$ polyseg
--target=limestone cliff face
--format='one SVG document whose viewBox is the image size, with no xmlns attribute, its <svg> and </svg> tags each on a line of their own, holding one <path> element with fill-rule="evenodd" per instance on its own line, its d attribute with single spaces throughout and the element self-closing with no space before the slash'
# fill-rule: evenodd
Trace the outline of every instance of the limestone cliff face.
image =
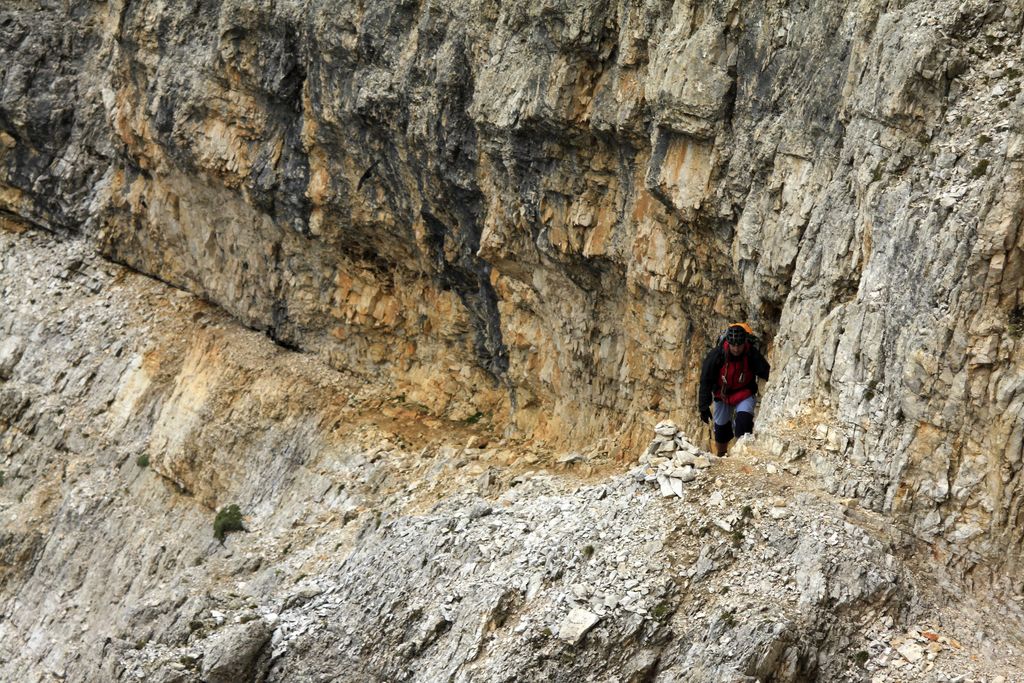
<svg viewBox="0 0 1024 683">
<path fill-rule="evenodd" d="M 639 467 L 624 475 L 616 463 L 588 479 L 586 466 L 516 443 L 463 446 L 488 436 L 485 426 L 437 420 L 390 397 L 389 385 L 328 368 L 314 355 L 289 352 L 201 300 L 98 258 L 89 240 L 2 231 L 0 235 L 0 290 L 9 304 L 0 314 L 0 679 L 16 681 L 143 681 L 150 683 L 443 680 L 661 680 L 665 681 L 954 680 L 957 675 L 1018 677 L 1020 608 L 1012 601 L 984 601 L 984 615 L 968 599 L 935 590 L 935 566 L 919 567 L 914 539 L 891 520 L 828 494 L 812 477 L 795 477 L 808 461 L 823 471 L 832 457 L 826 448 L 767 434 L 738 448 L 730 459 L 703 458 L 701 476 L 687 483 L 683 499 L 664 499 Z M 243 510 L 245 530 L 217 540 L 212 532 L 216 509 L 233 503 Z M 668 435 L 642 461 L 652 463 L 675 442 Z M 795 452 L 780 459 L 779 442 Z"/>
<path fill-rule="evenodd" d="M 840 457 L 820 469 L 833 491 L 895 516 L 959 572 L 984 582 L 1020 579 L 1022 467 L 1024 436 L 1024 229 L 1023 3 L 1007 2 L 801 3 L 356 2 L 125 2 L 7 3 L 0 16 L 0 216 L 96 240 L 104 256 L 204 297 L 287 347 L 308 351 L 371 382 L 386 381 L 395 400 L 457 420 L 478 421 L 559 446 L 610 437 L 595 449 L 632 451 L 652 424 L 668 414 L 697 431 L 693 405 L 699 359 L 725 321 L 749 318 L 764 335 L 774 371 L 762 403 L 759 429 L 816 438 Z"/>
</svg>

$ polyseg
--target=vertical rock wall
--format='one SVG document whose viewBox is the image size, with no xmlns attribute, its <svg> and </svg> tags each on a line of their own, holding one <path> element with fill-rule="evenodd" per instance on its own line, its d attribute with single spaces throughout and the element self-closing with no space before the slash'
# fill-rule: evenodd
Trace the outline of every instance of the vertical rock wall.
<svg viewBox="0 0 1024 683">
<path fill-rule="evenodd" d="M 1024 380 L 1021 356 L 1024 139 L 1021 91 L 1023 5 L 1008 2 L 794 3 L 359 3 L 207 1 L 173 4 L 137 0 L 106 5 L 9 3 L 0 13 L 0 210 L 54 231 L 81 230 L 96 236 L 104 255 L 210 299 L 286 346 L 317 352 L 334 365 L 393 379 L 395 395 L 456 419 L 486 419 L 556 443 L 610 436 L 627 445 L 664 414 L 692 420 L 697 365 L 712 336 L 730 319 L 747 318 L 764 334 L 775 371 L 760 412 L 762 428 L 828 428 L 832 445 L 858 472 L 843 489 L 875 508 L 899 511 L 918 534 L 954 548 L 965 568 L 1019 547 Z"/>
</svg>

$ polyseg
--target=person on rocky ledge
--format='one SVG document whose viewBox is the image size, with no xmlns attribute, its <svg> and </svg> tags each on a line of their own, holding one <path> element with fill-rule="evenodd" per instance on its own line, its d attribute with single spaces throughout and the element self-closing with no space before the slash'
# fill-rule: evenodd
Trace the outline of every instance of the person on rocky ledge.
<svg viewBox="0 0 1024 683">
<path fill-rule="evenodd" d="M 753 432 L 758 377 L 768 381 L 770 365 L 753 343 L 753 335 L 750 326 L 745 323 L 733 323 L 728 328 L 722 340 L 708 353 L 703 362 L 698 397 L 698 409 L 701 420 L 707 424 L 713 416 L 715 451 L 718 456 L 725 456 L 734 433 L 737 438 Z M 709 409 L 713 397 L 713 410 Z"/>
</svg>

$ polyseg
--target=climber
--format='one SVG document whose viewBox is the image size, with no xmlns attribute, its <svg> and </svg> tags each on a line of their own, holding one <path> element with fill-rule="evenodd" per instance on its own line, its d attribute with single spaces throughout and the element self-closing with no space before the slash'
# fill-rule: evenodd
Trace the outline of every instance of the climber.
<svg viewBox="0 0 1024 683">
<path fill-rule="evenodd" d="M 753 431 L 758 377 L 768 380 L 770 370 L 769 364 L 754 344 L 752 330 L 746 323 L 732 323 L 717 345 L 706 356 L 702 366 L 698 399 L 698 409 L 701 420 L 706 424 L 713 418 L 716 455 L 725 456 L 734 433 L 737 438 Z M 709 405 L 714 397 L 713 416 Z"/>
</svg>

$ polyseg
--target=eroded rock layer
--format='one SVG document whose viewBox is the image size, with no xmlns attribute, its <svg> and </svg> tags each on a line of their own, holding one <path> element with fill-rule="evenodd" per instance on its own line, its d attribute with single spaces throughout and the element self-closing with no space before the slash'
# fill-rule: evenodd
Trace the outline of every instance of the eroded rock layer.
<svg viewBox="0 0 1024 683">
<path fill-rule="evenodd" d="M 700 456 L 701 474 L 666 499 L 646 467 L 666 458 L 645 456 L 627 475 L 606 460 L 595 476 L 578 455 L 557 459 L 524 445 L 495 441 L 480 449 L 487 430 L 441 421 L 387 398 L 385 383 L 330 369 L 312 355 L 290 352 L 192 296 L 96 259 L 88 242 L 0 232 L 0 289 L 14 305 L 0 312 L 0 469 L 0 679 L 22 681 L 141 681 L 163 683 L 266 681 L 606 680 L 669 681 L 944 680 L 1020 673 L 1015 602 L 986 601 L 981 615 L 968 595 L 937 590 L 935 567 L 920 565 L 914 539 L 889 521 L 794 475 L 809 462 L 835 457 L 823 446 L 780 457 L 749 441 L 731 460 Z M 237 504 L 244 528 L 218 527 L 218 513 Z M 673 436 L 657 436 L 655 454 L 677 449 Z"/>
<path fill-rule="evenodd" d="M 748 318 L 763 335 L 774 372 L 763 393 L 758 429 L 815 442 L 831 454 L 813 461 L 831 491 L 892 515 L 959 576 L 1008 596 L 1021 584 L 1021 465 L 1024 460 L 1024 229 L 1024 6 L 1021 2 L 745 3 L 733 2 L 457 3 L 214 2 L 31 3 L 14 0 L 0 9 L 0 222 L 84 237 L 108 258 L 199 295 L 287 348 L 306 351 L 378 388 L 393 405 L 563 447 L 584 442 L 631 459 L 653 425 L 668 415 L 697 435 L 694 401 L 699 359 L 725 321 Z M 212 506 L 223 502 L 204 482 L 235 475 L 173 444 L 206 380 L 196 379 L 146 445 L 168 478 Z M 197 377 L 227 371 L 210 346 L 199 342 L 180 360 Z M 12 321 L 0 348 L 0 376 L 19 363 L 28 345 Z M 167 366 L 157 357 L 139 365 L 138 392 Z M 21 399 L 10 398 L 5 422 L 24 415 Z M 40 537 L 12 553 L 29 557 Z"/>
</svg>

